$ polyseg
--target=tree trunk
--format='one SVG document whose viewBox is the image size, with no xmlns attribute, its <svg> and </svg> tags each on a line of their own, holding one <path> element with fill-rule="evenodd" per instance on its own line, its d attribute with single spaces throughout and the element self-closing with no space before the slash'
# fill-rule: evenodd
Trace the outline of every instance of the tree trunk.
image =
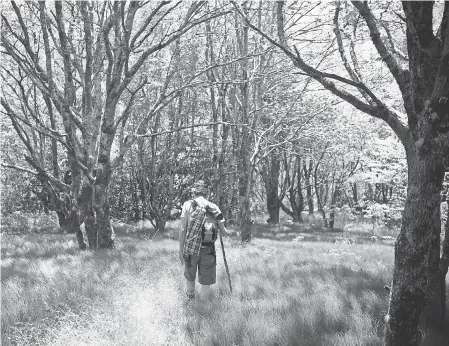
<svg viewBox="0 0 449 346">
<path fill-rule="evenodd" d="M 97 248 L 115 248 L 115 236 L 110 219 L 110 209 L 108 197 L 109 184 L 112 173 L 111 160 L 111 149 L 115 134 L 114 119 L 115 112 L 118 99 L 106 97 L 106 104 L 102 122 L 98 156 L 98 160 L 94 190 L 93 206 L 95 211 L 97 230 Z"/>
<path fill-rule="evenodd" d="M 95 220 L 95 216 L 92 203 L 93 195 L 93 188 L 90 184 L 85 184 L 82 188 L 80 197 L 78 201 L 80 206 L 81 214 L 81 222 L 84 222 L 86 234 L 88 239 L 89 249 L 96 250 L 98 245 L 97 239 L 98 235 L 97 226 Z"/>
<path fill-rule="evenodd" d="M 221 147 L 219 159 L 218 164 L 217 174 L 219 181 L 217 188 L 217 194 L 216 201 L 223 213 L 226 223 L 228 201 L 226 199 L 226 195 L 224 192 L 224 188 L 225 184 L 224 177 L 225 167 L 234 168 L 229 163 L 225 164 L 227 152 L 227 142 L 230 131 L 229 126 L 223 124 L 222 127 L 221 143 Z M 220 91 L 221 111 L 222 121 L 224 122 L 228 121 L 226 114 L 227 114 L 226 105 L 226 88 L 222 88 Z M 227 175 L 228 181 L 230 181 L 229 175 Z M 230 185 L 228 182 L 228 189 Z"/>
<path fill-rule="evenodd" d="M 75 233 L 79 249 L 84 251 L 87 247 L 87 245 L 85 241 L 84 235 L 81 229 L 80 217 L 79 212 L 79 211 L 75 209 L 73 210 L 72 210 L 67 220 L 67 228 L 68 233 Z"/>
<path fill-rule="evenodd" d="M 108 172 L 103 173 L 103 171 L 101 175 L 97 175 L 97 179 L 95 183 L 94 207 L 96 216 L 97 236 L 97 248 L 101 249 L 104 248 L 115 248 L 115 235 L 110 219 L 110 210 L 108 198 L 109 176 Z"/>
<path fill-rule="evenodd" d="M 56 211 L 58 218 L 59 227 L 65 230 L 67 230 L 68 217 L 67 217 L 66 213 L 65 213 L 61 211 Z"/>
<path fill-rule="evenodd" d="M 241 234 L 242 242 L 247 242 L 251 241 L 250 204 L 249 193 L 251 188 L 253 168 L 251 166 L 248 147 L 250 147 L 250 136 L 249 131 L 246 127 L 242 127 L 240 133 L 238 152 L 238 157 L 239 179 L 238 185 L 239 197 L 239 215 L 238 217 L 241 230 Z M 248 52 L 248 32 L 249 28 L 243 19 L 240 19 L 236 12 L 236 28 L 237 44 L 239 53 L 242 58 L 239 62 L 241 70 L 241 78 L 244 82 L 239 84 L 240 96 L 241 101 L 240 110 L 240 121 L 245 124 L 249 123 L 249 101 Z M 242 5 L 245 12 L 247 11 L 247 4 L 243 3 Z M 237 26 L 241 23 L 241 27 Z"/>
<path fill-rule="evenodd" d="M 311 177 L 312 173 L 313 163 L 312 159 L 309 159 L 309 165 L 308 169 L 305 161 L 303 164 L 303 168 L 305 181 L 306 193 L 307 197 L 308 211 L 309 215 L 313 215 L 314 209 L 314 204 L 312 192 L 312 188 Z"/>
<path fill-rule="evenodd" d="M 161 232 L 163 232 L 165 229 L 166 224 L 167 220 L 163 215 L 161 216 L 157 215 L 159 216 L 156 216 L 155 221 L 156 227 L 156 231 Z"/>
<path fill-rule="evenodd" d="M 438 329 L 442 324 L 444 309 L 441 303 L 444 292 L 443 277 L 439 267 L 441 221 L 440 216 L 440 194 L 444 173 L 442 156 L 435 153 L 420 154 L 412 145 L 406 148 L 408 164 L 408 187 L 407 198 L 404 210 L 401 230 L 395 245 L 395 263 L 391 295 L 386 328 L 385 341 L 387 346 L 416 346 L 420 344 L 421 334 L 417 328 L 419 320 L 423 329 Z"/>
<path fill-rule="evenodd" d="M 325 213 L 323 204 L 322 203 L 321 195 L 318 190 L 318 187 L 315 185 L 316 194 L 317 198 L 318 211 L 322 214 L 322 216 L 324 223 L 324 227 L 328 228 L 328 221 L 326 217 L 326 213 Z"/>
<path fill-rule="evenodd" d="M 140 220 L 140 213 L 139 200 L 138 191 L 139 189 L 138 174 L 134 168 L 133 168 L 131 176 L 132 177 L 132 181 L 131 185 L 132 187 L 131 191 L 132 205 L 132 219 L 136 221 Z"/>
<path fill-rule="evenodd" d="M 301 163 L 301 159 L 298 155 L 297 158 L 297 163 L 296 167 L 297 171 L 297 189 L 296 193 L 298 198 L 296 203 L 296 207 L 294 211 L 296 215 L 295 220 L 296 218 L 298 222 L 303 222 L 302 216 L 302 212 L 304 208 L 304 199 L 302 189 L 302 180 Z M 312 215 L 313 213 L 313 199 L 312 201 L 308 200 L 308 202 L 312 204 L 308 206 L 312 208 Z"/>
<path fill-rule="evenodd" d="M 142 215 L 141 219 L 144 220 L 147 218 L 147 208 L 148 210 L 147 201 L 147 176 L 148 178 L 147 170 L 145 165 L 144 152 L 144 146 L 145 142 L 144 138 L 139 138 L 137 142 L 138 151 L 137 155 L 140 166 L 140 175 L 138 181 L 140 181 L 139 187 L 140 193 L 140 199 L 142 204 L 141 207 L 141 215 Z M 138 198 L 137 198 L 137 203 L 138 204 Z M 137 210 L 139 209 L 137 205 Z"/>
<path fill-rule="evenodd" d="M 241 172 L 239 176 L 239 218 L 238 216 L 241 232 L 242 242 L 251 242 L 251 235 L 250 212 L 250 202 L 248 197 L 247 199 L 247 192 L 249 188 L 249 176 L 247 175 L 248 169 L 248 164 L 244 164 L 240 166 Z M 243 152 L 242 154 L 241 161 L 246 161 Z"/>
<path fill-rule="evenodd" d="M 332 195 L 332 199 L 330 209 L 329 219 L 329 223 L 328 227 L 331 229 L 333 229 L 335 220 L 335 214 L 336 204 L 337 198 L 339 193 L 338 186 L 336 186 L 334 191 Z"/>
<path fill-rule="evenodd" d="M 269 214 L 269 218 L 267 222 L 271 224 L 278 224 L 279 222 L 280 206 L 279 200 L 277 194 L 271 193 L 267 193 L 267 210 Z"/>
<path fill-rule="evenodd" d="M 317 172 L 318 164 L 315 168 L 314 174 L 315 190 L 317 201 L 318 210 L 322 215 L 324 223 L 324 227 L 328 227 L 328 221 L 326 217 L 326 214 L 324 210 L 324 206 L 322 197 L 323 195 L 322 191 L 323 185 L 319 186 L 318 185 Z"/>
<path fill-rule="evenodd" d="M 79 208 L 77 204 L 73 203 L 76 199 L 71 200 L 69 196 L 65 195 L 65 201 L 58 201 L 60 200 L 54 202 L 56 211 L 58 218 L 59 226 L 65 231 L 70 234 L 75 234 L 76 236 L 79 249 L 85 250 L 87 246 L 83 233 L 80 227 L 82 222 L 80 219 Z M 65 204 L 69 204 L 66 207 Z"/>
<path fill-rule="evenodd" d="M 206 75 L 210 83 L 209 91 L 210 93 L 210 104 L 212 117 L 211 121 L 215 124 L 213 125 L 212 146 L 212 152 L 213 150 L 212 162 L 214 175 L 213 180 L 213 189 L 215 201 L 219 206 L 220 204 L 222 188 L 221 181 L 222 165 L 220 161 L 219 152 L 219 132 L 218 123 L 219 104 L 223 96 L 219 93 L 218 103 L 216 100 L 216 94 L 215 87 L 216 79 L 214 71 L 211 70 L 206 73 Z M 215 59 L 212 38 L 210 21 L 206 21 L 205 25 L 207 33 L 206 38 L 206 43 L 205 58 L 209 65 L 215 65 Z"/>
<path fill-rule="evenodd" d="M 358 195 L 357 184 L 358 183 L 354 182 L 351 187 L 352 189 L 354 203 L 357 207 L 358 203 Z"/>
<path fill-rule="evenodd" d="M 264 168 L 263 177 L 265 187 L 266 191 L 266 201 L 267 209 L 269 216 L 268 223 L 273 224 L 279 224 L 280 202 L 278 188 L 279 184 L 280 164 L 280 160 L 277 152 L 273 152 L 265 159 L 266 163 Z"/>
<path fill-rule="evenodd" d="M 372 186 L 372 184 L 371 183 L 367 183 L 368 189 L 367 187 L 366 195 L 368 200 L 370 201 L 374 201 L 374 192 Z"/>
</svg>

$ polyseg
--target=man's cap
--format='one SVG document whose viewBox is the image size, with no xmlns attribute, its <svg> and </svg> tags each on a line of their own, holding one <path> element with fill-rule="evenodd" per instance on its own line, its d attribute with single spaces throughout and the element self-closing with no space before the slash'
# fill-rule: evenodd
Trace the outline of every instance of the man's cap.
<svg viewBox="0 0 449 346">
<path fill-rule="evenodd" d="M 208 193 L 208 189 L 204 181 L 202 180 L 198 180 L 192 185 L 191 192 L 195 194 L 207 195 Z"/>
</svg>

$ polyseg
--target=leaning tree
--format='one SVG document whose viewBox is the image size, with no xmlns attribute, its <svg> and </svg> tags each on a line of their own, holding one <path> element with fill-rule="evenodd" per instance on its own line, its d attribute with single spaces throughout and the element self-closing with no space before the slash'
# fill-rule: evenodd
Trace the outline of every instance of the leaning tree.
<svg viewBox="0 0 449 346">
<path fill-rule="evenodd" d="M 419 345 L 421 336 L 417 326 L 421 320 L 424 329 L 442 329 L 445 312 L 445 281 L 449 260 L 448 246 L 449 234 L 445 234 L 443 252 L 440 257 L 440 234 L 441 230 L 440 203 L 444 173 L 449 164 L 449 2 L 445 2 L 442 8 L 436 8 L 435 2 L 403 2 L 394 6 L 390 4 L 375 15 L 367 2 L 352 1 L 354 7 L 352 24 L 350 16 L 345 16 L 345 25 L 355 26 L 352 35 L 344 36 L 339 15 L 344 9 L 338 1 L 334 13 L 333 25 L 338 51 L 348 76 L 327 72 L 314 67 L 286 35 L 284 16 L 284 2 L 280 0 L 277 4 L 277 19 L 278 39 L 273 38 L 251 22 L 238 5 L 234 4 L 251 28 L 258 32 L 288 56 L 296 67 L 332 93 L 366 114 L 386 121 L 405 147 L 408 169 L 408 187 L 401 228 L 395 246 L 395 256 L 393 278 L 385 335 L 386 345 Z M 403 102 L 403 115 L 371 86 L 360 72 L 361 68 L 358 59 L 362 55 L 354 48 L 356 27 L 366 30 L 375 49 L 397 85 Z M 401 52 L 399 43 L 395 40 L 387 17 L 388 13 L 405 31 L 404 45 L 406 53 Z"/>
</svg>

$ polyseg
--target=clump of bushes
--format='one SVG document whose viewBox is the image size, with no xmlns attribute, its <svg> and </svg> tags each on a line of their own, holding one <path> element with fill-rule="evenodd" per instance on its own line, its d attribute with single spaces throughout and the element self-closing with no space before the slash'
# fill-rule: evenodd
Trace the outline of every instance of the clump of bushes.
<svg viewBox="0 0 449 346">
<path fill-rule="evenodd" d="M 34 233 L 43 233 L 56 232 L 59 226 L 58 221 L 57 215 L 55 213 L 43 214 L 37 214 L 24 212 L 20 211 L 15 212 L 7 215 L 2 216 L 1 221 L 1 231 L 5 233 L 11 234 Z"/>
</svg>

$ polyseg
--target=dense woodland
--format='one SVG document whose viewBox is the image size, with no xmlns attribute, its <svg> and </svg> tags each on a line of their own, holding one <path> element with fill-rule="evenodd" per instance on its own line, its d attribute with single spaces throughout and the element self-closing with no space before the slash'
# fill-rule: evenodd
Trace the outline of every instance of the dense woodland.
<svg viewBox="0 0 449 346">
<path fill-rule="evenodd" d="M 179 217 L 181 204 L 190 197 L 188 188 L 199 178 L 209 183 L 212 199 L 219 205 L 228 224 L 238 226 L 243 243 L 250 241 L 254 215 L 267 212 L 269 224 L 279 224 L 281 213 L 294 222 L 302 223 L 304 214 L 321 214 L 324 227 L 333 228 L 336 214 L 364 215 L 380 223 L 402 224 L 395 248 L 395 264 L 385 340 L 387 345 L 419 345 L 420 335 L 417 331 L 418 319 L 428 328 L 441 329 L 445 314 L 445 280 L 449 259 L 448 225 L 441 222 L 440 206 L 445 202 L 444 176 L 449 164 L 449 2 L 410 2 L 280 2 L 258 1 L 238 3 L 225 1 L 207 2 L 42 2 L 5 3 L 2 13 L 2 89 L 1 106 L 2 217 L 24 213 L 57 213 L 60 227 L 77 235 L 79 249 L 114 248 L 114 231 L 110 220 L 129 221 L 147 219 L 162 233 L 168 220 Z"/>
</svg>

